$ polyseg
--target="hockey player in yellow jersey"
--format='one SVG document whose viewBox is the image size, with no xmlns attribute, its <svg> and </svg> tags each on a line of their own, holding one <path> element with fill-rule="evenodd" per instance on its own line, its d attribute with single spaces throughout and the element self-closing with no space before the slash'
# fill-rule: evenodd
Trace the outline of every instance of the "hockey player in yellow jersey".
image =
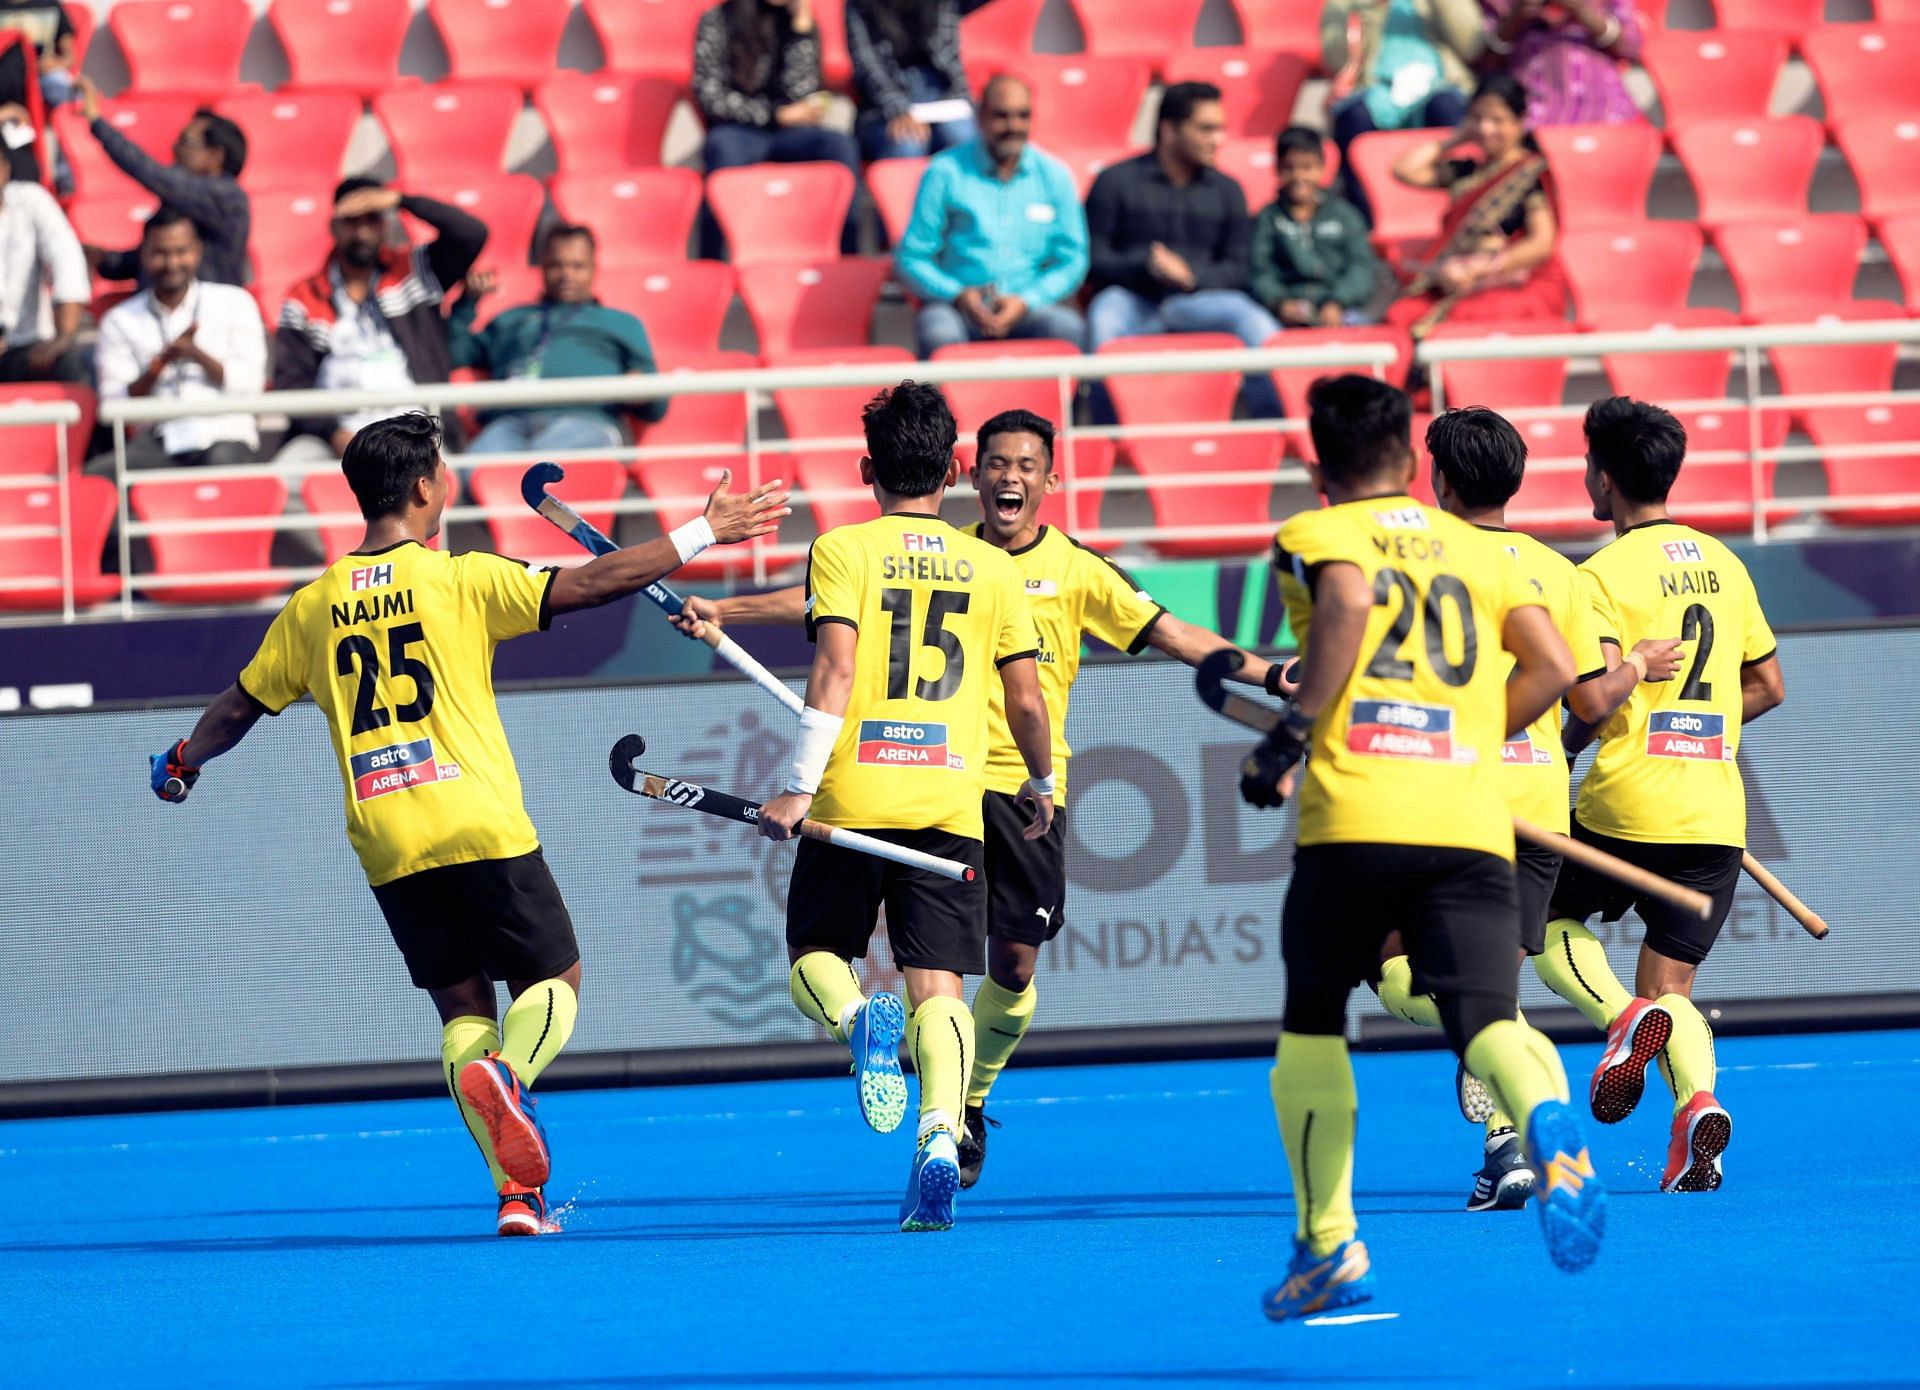
<svg viewBox="0 0 1920 1390">
<path fill-rule="evenodd" d="M 958 477 L 953 416 L 937 388 L 908 382 L 875 398 L 862 415 L 868 450 L 859 467 L 883 514 L 872 521 L 837 528 L 816 539 L 808 555 L 804 618 L 816 650 L 788 782 L 759 814 L 762 835 L 786 840 L 803 817 L 858 830 L 984 870 L 982 791 L 989 750 L 991 693 L 998 690 L 1026 774 L 1018 798 L 1027 839 L 1044 838 L 1055 814 L 1052 737 L 1036 666 L 1039 647 L 1019 573 L 1006 553 L 941 521 L 939 503 Z M 788 895 L 787 937 L 796 1007 L 850 1045 L 862 1113 L 875 1130 L 890 1131 L 904 1118 L 906 1091 L 897 1052 L 904 1033 L 913 1054 L 922 1097 L 915 1155 L 898 1218 L 903 1232 L 950 1228 L 959 1175 L 956 1145 L 975 1035 L 962 982 L 984 966 L 987 885 L 979 873 L 965 883 L 807 839 L 798 847 Z M 892 955 L 905 976 L 912 1020 L 891 993 L 864 997 L 850 962 L 865 955 L 883 905 Z"/>
<path fill-rule="evenodd" d="M 1644 672 L 1653 680 L 1669 679 L 1677 665 L 1678 639 L 1642 639 L 1627 660 L 1609 669 L 1591 607 L 1578 591 L 1575 566 L 1556 550 L 1507 526 L 1505 507 L 1521 486 L 1526 466 L 1526 443 L 1510 422 L 1489 409 L 1472 407 L 1447 412 L 1431 421 L 1425 435 L 1435 494 L 1443 510 L 1494 536 L 1538 594 L 1573 655 L 1577 677 L 1566 698 L 1576 713 L 1599 719 L 1623 698 Z M 1569 829 L 1569 776 L 1557 705 L 1501 746 L 1501 778 L 1512 815 L 1564 835 Z M 1483 1162 L 1466 1205 L 1469 1211 L 1519 1208 L 1529 1198 L 1536 1179 L 1513 1123 L 1463 1065 L 1456 1073 L 1463 1113 L 1485 1127 Z M 1543 949 L 1549 900 L 1561 868 L 1560 854 L 1528 842 L 1515 847 L 1521 953 L 1537 960 Z M 1411 992 L 1411 964 L 1394 932 L 1386 945 L 1378 989 L 1383 1005 L 1405 1021 L 1438 1028 L 1440 1016 L 1432 997 Z"/>
<path fill-rule="evenodd" d="M 1301 686 L 1280 725 L 1245 759 L 1240 792 L 1254 806 L 1277 806 L 1300 759 L 1298 846 L 1281 925 L 1287 990 L 1271 1091 L 1293 1179 L 1298 1224 L 1288 1278 L 1264 1297 L 1264 1312 L 1275 1320 L 1309 1315 L 1371 1298 L 1370 1261 L 1358 1234 L 1351 1196 L 1356 1096 L 1344 1035 L 1347 995 L 1376 972 L 1386 932 L 1399 928 L 1412 961 L 1412 989 L 1433 996 L 1449 1044 L 1515 1120 L 1540 1179 L 1538 1207 L 1550 1256 L 1564 1269 L 1582 1269 L 1597 1255 L 1606 1208 L 1553 1045 L 1516 1017 L 1520 928 L 1500 747 L 1551 708 L 1577 673 L 1537 591 L 1494 538 L 1407 495 L 1415 467 L 1406 394 L 1373 379 L 1347 375 L 1316 381 L 1309 394 L 1313 481 L 1329 505 L 1291 518 L 1277 536 L 1274 562 L 1302 654 Z"/>
<path fill-rule="evenodd" d="M 443 1022 L 442 1059 L 450 1091 L 495 1180 L 500 1235 L 550 1232 L 543 1195 L 551 1159 L 529 1089 L 573 1032 L 581 974 L 573 924 L 540 850 L 494 700 L 491 663 L 498 642 L 547 628 L 554 614 L 598 606 L 637 592 L 709 546 L 772 533 L 788 510 L 777 480 L 742 496 L 728 493 L 725 474 L 701 517 L 665 537 L 566 569 L 538 568 L 479 551 L 450 555 L 425 545 L 438 532 L 449 489 L 436 421 L 408 413 L 368 425 L 350 441 L 341 465 L 367 523 L 362 543 L 290 597 L 236 682 L 208 706 L 190 736 L 150 760 L 151 787 L 164 801 L 184 802 L 208 760 L 233 749 L 257 722 L 310 693 L 326 719 L 343 786 L 347 833 L 415 986 L 428 992 Z M 495 982 L 507 983 L 512 1003 L 499 1023 Z"/>
<path fill-rule="evenodd" d="M 1745 566 L 1718 540 L 1671 520 L 1665 506 L 1686 454 L 1685 428 L 1666 410 L 1619 396 L 1594 403 L 1586 415 L 1587 485 L 1597 519 L 1611 521 L 1616 537 L 1579 567 L 1611 666 L 1642 637 L 1678 634 L 1682 666 L 1671 682 L 1635 685 L 1596 714 L 1575 708 L 1584 724 L 1598 724 L 1599 747 L 1573 809 L 1573 836 L 1709 896 L 1714 910 L 1707 922 L 1570 865 L 1563 870 L 1553 896 L 1545 951 L 1536 962 L 1543 980 L 1607 1032 L 1608 1042 L 1589 1089 L 1593 1113 L 1606 1124 L 1623 1119 L 1639 1101 L 1648 1064 L 1657 1057 L 1676 1102 L 1662 1191 L 1713 1191 L 1722 1183 L 1721 1155 L 1731 1140 L 1731 1119 L 1714 1094 L 1715 1068 L 1710 1028 L 1691 1000 L 1695 976 L 1730 912 L 1745 845 L 1747 803 L 1736 757 L 1744 725 L 1781 703 L 1785 692 L 1773 635 Z M 1617 920 L 1632 907 L 1647 926 L 1631 995 L 1615 977 L 1586 919 Z M 1588 731 L 1570 726 L 1570 737 L 1583 742 Z"/>
</svg>

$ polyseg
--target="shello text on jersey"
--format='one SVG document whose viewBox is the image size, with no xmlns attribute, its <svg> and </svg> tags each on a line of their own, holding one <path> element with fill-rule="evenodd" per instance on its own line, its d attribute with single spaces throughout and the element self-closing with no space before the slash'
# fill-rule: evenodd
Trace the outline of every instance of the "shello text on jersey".
<svg viewBox="0 0 1920 1390">
<path fill-rule="evenodd" d="M 968 583 L 974 578 L 974 565 L 966 558 L 951 558 L 944 554 L 923 553 L 915 555 L 887 555 L 882 558 L 881 576 L 885 579 Z"/>
</svg>

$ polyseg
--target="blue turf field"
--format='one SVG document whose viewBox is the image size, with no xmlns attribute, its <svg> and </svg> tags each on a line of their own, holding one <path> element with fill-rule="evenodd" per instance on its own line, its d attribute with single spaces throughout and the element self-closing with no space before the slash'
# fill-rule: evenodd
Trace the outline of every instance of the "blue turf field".
<svg viewBox="0 0 1920 1390">
<path fill-rule="evenodd" d="M 7 1385 L 650 1386 L 1196 1386 L 1913 1384 L 1920 1368 L 1907 1327 L 1920 1270 L 1911 1188 L 1920 1144 L 1920 1033 L 1724 1040 L 1720 1094 L 1736 1119 L 1726 1187 L 1715 1197 L 1661 1197 L 1665 1096 L 1656 1079 L 1640 1114 L 1597 1137 L 1596 1160 L 1616 1194 L 1609 1245 L 1588 1275 L 1559 1276 L 1544 1258 L 1533 1215 L 1461 1212 L 1478 1141 L 1451 1106 L 1452 1061 L 1438 1053 L 1362 1056 L 1358 1208 L 1381 1282 L 1380 1321 L 1343 1326 L 1267 1325 L 1256 1297 L 1282 1270 L 1292 1216 L 1261 1061 L 1013 1071 L 1002 1084 L 989 1171 L 949 1235 L 899 1236 L 892 1227 L 910 1140 L 866 1132 L 843 1081 L 553 1094 L 544 1108 L 559 1164 L 551 1193 L 574 1202 L 564 1236 L 496 1240 L 478 1161 L 445 1100 L 19 1123 L 0 1127 L 13 1218 L 1 1243 Z M 1584 1074 L 1598 1053 L 1568 1048 L 1569 1070 Z"/>
</svg>

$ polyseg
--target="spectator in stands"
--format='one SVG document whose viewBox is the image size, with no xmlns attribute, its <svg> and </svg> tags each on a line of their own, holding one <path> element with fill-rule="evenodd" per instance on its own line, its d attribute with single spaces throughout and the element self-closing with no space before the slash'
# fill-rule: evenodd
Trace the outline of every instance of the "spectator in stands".
<svg viewBox="0 0 1920 1390">
<path fill-rule="evenodd" d="M 1511 75 L 1497 74 L 1486 79 L 1474 96 L 1461 129 L 1448 139 L 1427 142 L 1408 151 L 1393 167 L 1394 176 L 1410 186 L 1446 189 L 1452 200 L 1433 248 L 1402 295 L 1388 310 L 1387 320 L 1421 338 L 1440 321 L 1502 322 L 1564 319 L 1567 300 L 1565 281 L 1554 258 L 1557 232 L 1546 162 L 1523 126 L 1527 109 L 1526 90 Z M 1479 148 L 1480 158 L 1452 157 L 1452 151 L 1469 142 Z"/>
<path fill-rule="evenodd" d="M 48 109 L 71 99 L 76 89 L 74 68 L 76 33 L 64 5 L 57 0 L 0 0 L 0 32 L 20 32 L 33 44 L 42 100 Z"/>
<path fill-rule="evenodd" d="M 589 227 L 561 224 L 545 238 L 541 261 L 545 292 L 539 302 L 506 310 L 476 333 L 473 328 L 479 297 L 493 290 L 492 272 L 478 272 L 468 277 L 468 290 L 451 314 L 450 333 L 453 366 L 484 369 L 497 379 L 560 379 L 654 372 L 656 363 L 643 324 L 632 314 L 600 304 L 594 295 L 596 241 Z M 573 450 L 620 446 L 628 441 L 613 411 L 595 406 L 571 405 L 563 407 L 503 409 L 482 417 L 482 427 L 467 448 L 469 453 Z M 630 408 L 649 422 L 663 418 L 667 402 L 662 398 Z"/>
<path fill-rule="evenodd" d="M 164 205 L 146 221 L 140 251 L 147 288 L 109 311 L 102 319 L 96 357 L 100 399 L 135 397 L 216 400 L 222 396 L 256 395 L 265 389 L 267 348 L 259 307 L 247 289 L 199 280 L 204 246 L 191 219 L 181 211 Z M 129 437 L 126 466 L 135 469 L 208 464 L 229 465 L 253 461 L 259 443 L 255 418 L 245 413 L 169 419 Z M 115 464 L 110 452 L 90 461 L 88 471 L 112 475 Z"/>
<path fill-rule="evenodd" d="M 86 381 L 87 372 L 76 342 L 91 290 L 85 257 L 75 233 L 51 193 L 38 183 L 8 180 L 6 166 L 0 164 L 0 381 Z"/>
<path fill-rule="evenodd" d="M 982 138 L 934 156 L 919 186 L 910 220 L 895 258 L 900 278 L 924 301 L 916 319 L 916 336 L 922 357 L 942 346 L 985 339 L 1022 338 L 1062 339 L 1082 348 L 1086 325 L 1070 302 L 1086 275 L 1089 261 L 1087 226 L 1072 176 L 1062 163 L 1030 145 L 1033 92 L 1020 78 L 1003 75 L 990 79 L 980 98 Z"/>
<path fill-rule="evenodd" d="M 832 101 L 821 80 L 821 46 L 810 0 L 726 0 L 704 14 L 696 32 L 692 93 L 707 127 L 702 156 L 706 172 L 766 162 L 834 161 L 846 166 L 859 178 L 859 155 L 851 136 L 823 125 Z M 700 254 L 706 259 L 723 259 L 723 237 L 712 215 L 703 209 L 700 227 Z M 856 253 L 858 225 L 851 208 L 842 235 L 842 254 Z"/>
<path fill-rule="evenodd" d="M 84 114 L 92 134 L 115 164 L 163 202 L 191 216 L 205 248 L 202 279 L 230 285 L 244 285 L 248 274 L 247 245 L 250 229 L 250 201 L 237 180 L 246 163 L 247 143 L 237 124 L 206 109 L 197 110 L 175 141 L 172 165 L 163 165 L 102 117 L 99 92 L 90 79 L 79 79 Z M 142 251 L 90 247 L 87 252 L 97 274 L 107 280 L 137 280 L 143 263 Z"/>
<path fill-rule="evenodd" d="M 1335 89 L 1350 89 L 1329 107 L 1332 134 L 1341 152 L 1346 195 L 1371 222 L 1371 208 L 1345 157 L 1355 137 L 1371 131 L 1457 126 L 1465 111 L 1465 94 L 1473 88 L 1472 68 L 1485 47 L 1482 17 L 1477 0 L 1326 0 L 1321 17 L 1322 54 L 1325 71 L 1336 74 Z"/>
<path fill-rule="evenodd" d="M 978 135 L 960 52 L 959 20 L 989 0 L 848 0 L 846 10 L 847 34 L 859 108 L 855 129 L 864 158 L 920 157 L 966 143 Z"/>
<path fill-rule="evenodd" d="M 388 390 L 448 380 L 451 364 L 447 327 L 439 308 L 448 286 L 461 284 L 486 242 L 487 226 L 452 205 L 389 188 L 367 177 L 346 178 L 336 189 L 331 226 L 335 247 L 320 270 L 290 288 L 275 338 L 273 389 Z M 404 412 L 398 408 L 352 410 L 337 417 L 295 421 L 295 437 L 277 457 L 338 457 L 361 425 Z M 435 230 L 435 238 L 421 248 L 389 243 L 389 218 L 402 209 Z"/>
<path fill-rule="evenodd" d="M 1276 167 L 1281 187 L 1276 201 L 1260 213 L 1253 228 L 1251 247 L 1251 285 L 1254 298 L 1267 307 L 1283 325 L 1331 327 L 1368 321 L 1365 311 L 1375 289 L 1378 267 L 1364 220 L 1350 203 L 1322 188 L 1326 170 L 1323 140 L 1317 131 L 1297 126 L 1285 129 L 1276 141 Z"/>
<path fill-rule="evenodd" d="M 1165 88 L 1157 115 L 1155 149 L 1102 170 L 1091 188 L 1086 206 L 1091 243 L 1091 286 L 1095 292 L 1088 308 L 1089 342 L 1094 350 L 1114 339 L 1145 334 L 1216 331 L 1229 333 L 1255 348 L 1281 329 L 1275 318 L 1249 295 L 1249 218 L 1241 185 L 1215 167 L 1226 129 L 1219 88 L 1189 81 Z M 1262 373 L 1245 379 L 1246 405 L 1256 415 L 1277 416 L 1280 406 L 1270 378 Z"/>
<path fill-rule="evenodd" d="M 1481 0 L 1488 13 L 1486 46 L 1525 87 L 1529 100 L 1528 123 L 1531 127 L 1588 122 L 1631 122 L 1643 117 L 1623 84 L 1622 63 L 1638 61 L 1643 32 L 1632 0 Z"/>
</svg>

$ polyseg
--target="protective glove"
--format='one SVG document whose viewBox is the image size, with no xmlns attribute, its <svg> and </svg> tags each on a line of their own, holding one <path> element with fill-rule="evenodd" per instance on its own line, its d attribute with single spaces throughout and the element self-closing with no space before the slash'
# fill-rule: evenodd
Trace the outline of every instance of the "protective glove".
<svg viewBox="0 0 1920 1390">
<path fill-rule="evenodd" d="M 175 803 L 183 802 L 200 777 L 201 768 L 186 763 L 183 756 L 187 740 L 182 738 L 165 752 L 150 756 L 150 784 L 155 795 L 164 801 Z"/>
</svg>

